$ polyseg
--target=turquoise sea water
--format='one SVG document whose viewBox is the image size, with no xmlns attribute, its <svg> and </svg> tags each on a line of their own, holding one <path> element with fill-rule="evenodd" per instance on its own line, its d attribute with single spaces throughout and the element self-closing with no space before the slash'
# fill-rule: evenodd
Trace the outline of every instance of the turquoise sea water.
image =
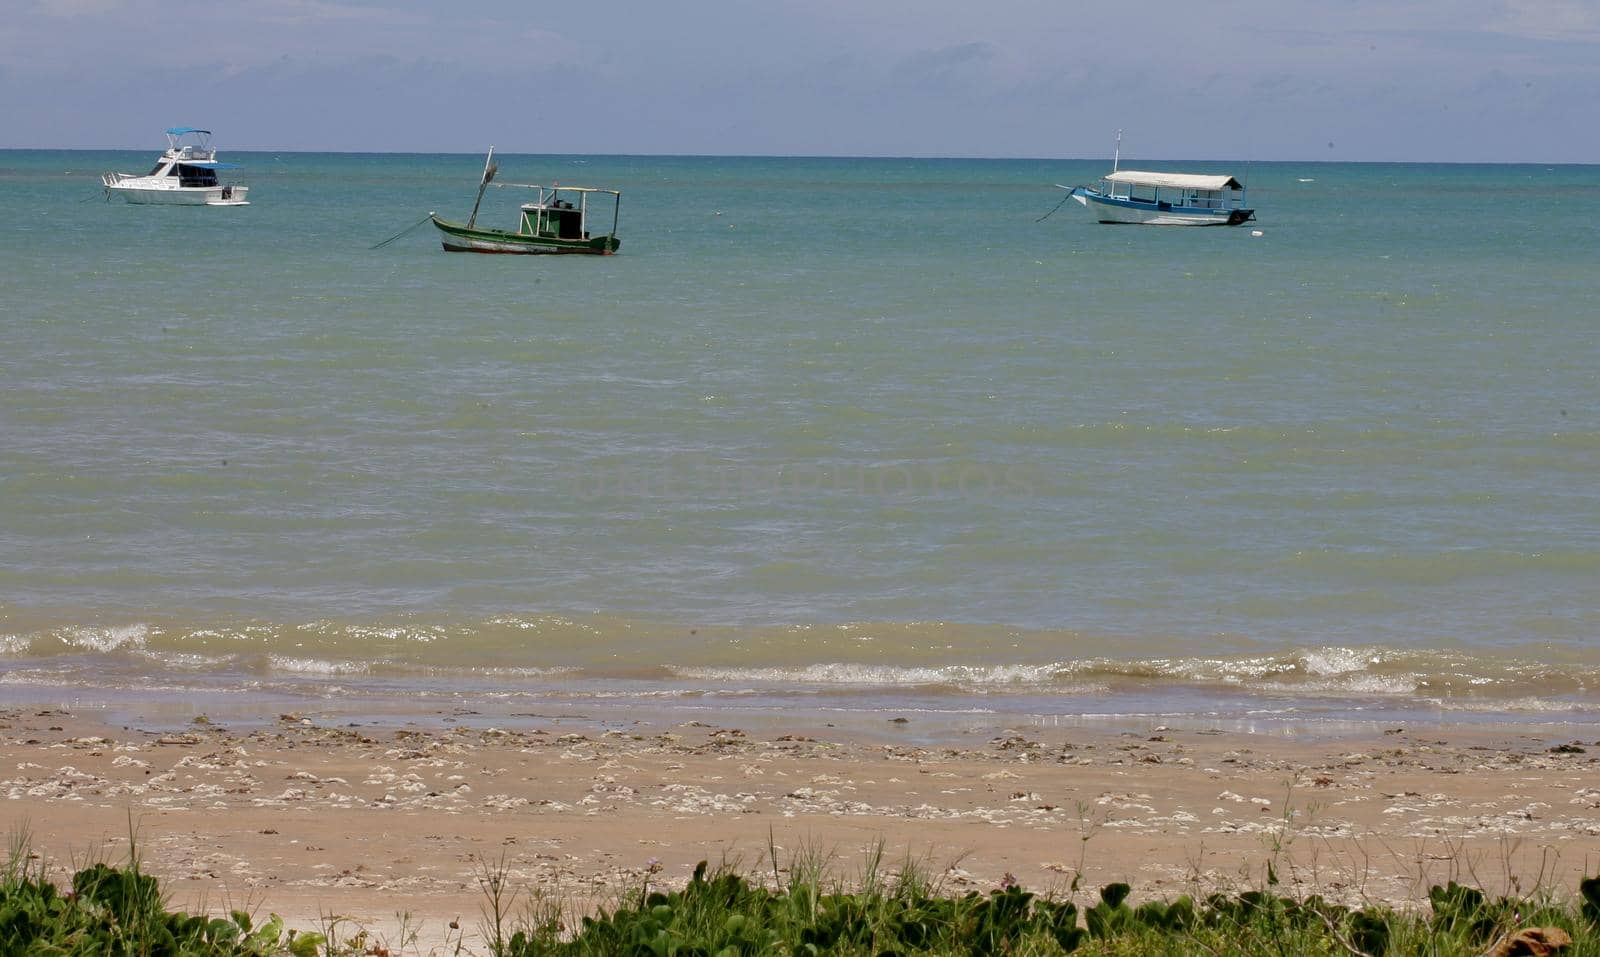
<svg viewBox="0 0 1600 957">
<path fill-rule="evenodd" d="M 145 171 L 155 153 L 0 151 L 0 699 L 124 701 L 131 690 L 252 714 L 278 702 L 434 700 L 531 711 L 543 705 L 792 708 L 859 713 L 1486 715 L 1588 721 L 1600 707 L 1600 167 L 1170 163 L 1161 168 L 1233 173 L 1246 181 L 1260 221 L 1242 229 L 1162 229 L 1095 225 L 1055 190 L 1104 173 L 1104 162 L 500 156 L 502 180 L 621 188 L 620 256 L 554 259 L 443 254 L 430 226 L 371 250 L 430 211 L 465 219 L 482 156 L 227 153 L 252 188 L 249 208 L 158 208 L 102 202 L 100 171 Z M 479 221 L 510 226 L 519 195 L 491 189 Z"/>
</svg>

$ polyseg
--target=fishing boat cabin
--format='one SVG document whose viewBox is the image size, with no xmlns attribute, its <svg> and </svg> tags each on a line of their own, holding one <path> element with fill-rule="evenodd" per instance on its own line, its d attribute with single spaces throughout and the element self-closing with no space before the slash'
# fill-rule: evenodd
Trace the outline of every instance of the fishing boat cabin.
<svg viewBox="0 0 1600 957">
<path fill-rule="evenodd" d="M 521 205 L 522 220 L 520 232 L 528 235 L 546 238 L 566 240 L 581 240 L 589 238 L 586 228 L 586 202 L 580 199 L 581 207 L 575 207 L 572 202 L 554 197 L 556 190 L 551 189 L 549 197 L 541 196 L 541 200 Z"/>
</svg>

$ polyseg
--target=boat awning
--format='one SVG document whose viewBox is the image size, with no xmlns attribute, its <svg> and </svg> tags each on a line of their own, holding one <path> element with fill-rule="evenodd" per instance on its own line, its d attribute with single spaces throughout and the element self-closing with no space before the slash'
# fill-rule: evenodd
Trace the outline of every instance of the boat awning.
<svg viewBox="0 0 1600 957">
<path fill-rule="evenodd" d="M 1172 173 L 1126 170 L 1120 170 L 1103 177 L 1110 182 L 1141 186 L 1199 190 L 1242 190 L 1244 186 L 1231 176 Z"/>
<path fill-rule="evenodd" d="M 212 131 L 189 127 L 174 127 L 166 130 L 165 132 L 170 135 L 201 134 L 210 135 Z"/>
</svg>

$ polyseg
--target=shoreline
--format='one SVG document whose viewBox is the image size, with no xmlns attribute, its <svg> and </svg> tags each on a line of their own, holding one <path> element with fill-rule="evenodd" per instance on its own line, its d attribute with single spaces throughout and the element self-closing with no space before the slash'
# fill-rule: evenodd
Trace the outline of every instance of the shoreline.
<svg viewBox="0 0 1600 957">
<path fill-rule="evenodd" d="M 1585 674 L 1525 674 L 1518 689 L 1480 695 L 1367 688 L 1358 673 L 1351 689 L 1246 684 L 1225 679 L 1125 678 L 1065 684 L 1015 682 L 973 686 L 941 684 L 920 673 L 910 680 L 797 676 L 702 675 L 617 678 L 567 672 L 506 676 L 467 666 L 433 674 L 285 674 L 235 669 L 210 673 L 140 658 L 112 662 L 93 656 L 9 659 L 10 672 L 0 673 L 1 707 L 68 711 L 143 730 L 187 730 L 198 715 L 239 733 L 273 728 L 283 712 L 308 716 L 321 723 L 390 731 L 420 724 L 492 726 L 526 732 L 556 721 L 601 731 L 702 722 L 781 728 L 796 719 L 851 735 L 889 734 L 892 742 L 931 746 L 965 738 L 973 728 L 1080 729 L 1092 733 L 1161 724 L 1181 730 L 1219 730 L 1309 741 L 1367 736 L 1395 726 L 1516 729 L 1531 734 L 1600 737 L 1600 709 L 1591 701 Z M 1504 685 L 1500 679 L 1454 675 L 1455 682 Z M 1579 692 L 1553 685 L 1578 682 Z"/>
<path fill-rule="evenodd" d="M 920 743 L 894 722 L 877 731 L 829 726 L 815 714 L 775 715 L 765 722 L 649 721 L 608 729 L 569 715 L 519 730 L 493 726 L 489 716 L 412 714 L 410 726 L 376 726 L 284 713 L 260 729 L 234 729 L 202 717 L 181 730 L 112 722 L 104 712 L 12 707 L 0 712 L 0 793 L 5 825 L 59 874 L 88 859 L 125 862 L 131 825 L 142 861 L 184 909 L 275 911 L 305 930 L 336 914 L 379 933 L 398 934 L 403 913 L 437 945 L 449 921 L 475 927 L 485 869 L 501 865 L 514 885 L 580 913 L 643 881 L 652 860 L 661 862 L 655 882 L 680 886 L 701 859 L 766 872 L 804 855 L 828 855 L 847 882 L 875 847 L 891 869 L 910 859 L 953 892 L 990 891 L 1009 874 L 1032 890 L 1064 893 L 1082 867 L 1081 896 L 1110 881 L 1129 881 L 1137 900 L 1259 885 L 1271 861 L 1286 891 L 1414 906 L 1432 883 L 1460 878 L 1499 892 L 1547 887 L 1566 894 L 1600 859 L 1600 728 L 1422 724 L 1319 739 L 1142 722 L 1122 730 L 1081 726 L 1009 728 L 977 721 L 935 743 Z"/>
</svg>

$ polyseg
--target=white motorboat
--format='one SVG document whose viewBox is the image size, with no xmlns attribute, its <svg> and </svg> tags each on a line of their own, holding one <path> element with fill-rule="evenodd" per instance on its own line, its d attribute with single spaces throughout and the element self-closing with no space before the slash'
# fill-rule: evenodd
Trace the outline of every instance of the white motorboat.
<svg viewBox="0 0 1600 957">
<path fill-rule="evenodd" d="M 113 172 L 104 174 L 102 180 L 108 200 L 115 195 L 135 204 L 157 204 L 231 206 L 248 205 L 248 187 L 220 181 L 218 172 L 237 169 L 237 165 L 217 162 L 215 150 L 210 145 L 211 131 L 187 127 L 175 127 L 165 131 L 169 145 L 149 173 L 143 175 Z"/>
</svg>

